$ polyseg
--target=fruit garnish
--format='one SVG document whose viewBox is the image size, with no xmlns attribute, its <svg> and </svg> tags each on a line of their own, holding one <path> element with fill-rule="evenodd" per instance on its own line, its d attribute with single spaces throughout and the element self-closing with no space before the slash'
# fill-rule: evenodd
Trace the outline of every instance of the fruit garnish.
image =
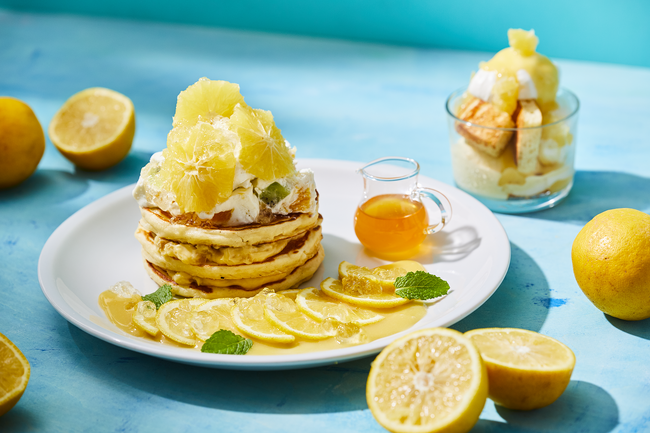
<svg viewBox="0 0 650 433">
<path fill-rule="evenodd" d="M 167 187 L 175 194 L 177 203 L 183 213 L 192 212 L 209 212 L 217 204 L 224 202 L 232 195 L 236 161 L 232 139 L 224 131 L 214 128 L 210 123 L 200 122 L 191 127 L 181 126 L 172 129 L 168 137 L 167 148 L 163 151 L 164 161 L 158 176 L 163 179 Z"/>
<path fill-rule="evenodd" d="M 279 183 L 277 182 L 273 182 L 261 192 L 259 196 L 260 200 L 270 207 L 274 207 L 278 203 L 289 195 L 290 191 Z"/>
<path fill-rule="evenodd" d="M 161 305 L 171 300 L 172 298 L 172 286 L 168 284 L 163 284 L 165 285 L 160 286 L 156 291 L 150 294 L 142 296 L 142 301 L 149 301 L 154 304 L 156 309 L 159 309 Z"/>
<path fill-rule="evenodd" d="M 395 294 L 406 299 L 413 299 L 424 300 L 433 299 L 447 294 L 450 287 L 446 281 L 432 274 L 422 271 L 408 272 L 405 276 L 399 277 L 395 280 Z"/>
<path fill-rule="evenodd" d="M 512 76 L 501 76 L 496 82 L 492 90 L 490 97 L 489 102 L 500 110 L 512 115 L 517 108 L 517 104 L 519 92 L 519 84 L 516 78 Z"/>
<path fill-rule="evenodd" d="M 197 307 L 208 301 L 200 298 L 189 298 L 185 299 L 172 301 L 163 304 L 158 310 L 156 317 L 156 324 L 162 333 L 167 337 L 174 341 L 185 345 L 192 346 L 196 346 L 196 339 L 192 330 L 191 324 L 191 320 Z"/>
<path fill-rule="evenodd" d="M 571 254 L 574 274 L 577 282 L 582 291 L 597 308 L 607 314 L 623 320 L 641 320 L 650 318 L 650 215 L 638 210 L 623 208 L 608 210 L 597 215 L 580 230 L 573 243 Z"/>
<path fill-rule="evenodd" d="M 252 337 L 271 342 L 280 343 L 290 343 L 295 341 L 295 336 L 281 330 L 269 322 L 264 315 L 264 311 L 265 297 L 274 292 L 264 290 L 252 298 L 239 299 L 231 311 L 231 316 L 236 327 L 242 332 Z"/>
<path fill-rule="evenodd" d="M 238 134 L 241 144 L 239 160 L 245 170 L 263 180 L 270 181 L 295 173 L 295 168 L 293 162 L 293 157 L 273 119 L 271 112 L 259 109 L 253 109 L 247 106 L 238 105 L 235 109 L 230 119 L 230 128 Z"/>
<path fill-rule="evenodd" d="M 510 409 L 529 410 L 543 407 L 552 403 L 563 393 L 569 382 L 575 363 L 575 356 L 569 348 L 553 338 L 529 330 L 506 328 L 488 328 L 469 331 L 465 335 L 477 346 L 486 365 L 489 382 L 489 397 L 496 403 Z"/>
<path fill-rule="evenodd" d="M 264 307 L 264 317 L 271 323 L 283 331 L 308 340 L 320 340 L 332 337 L 336 334 L 334 330 L 328 329 L 321 323 L 313 319 L 304 313 L 298 308 L 293 300 L 280 294 L 271 294 L 266 296 Z"/>
<path fill-rule="evenodd" d="M 181 125 L 190 126 L 195 125 L 200 119 L 206 122 L 210 122 L 219 117 L 229 117 L 232 115 L 234 108 L 237 104 L 245 105 L 243 96 L 241 95 L 239 85 L 225 81 L 219 80 L 213 80 L 203 77 L 180 93 L 177 99 L 176 111 L 174 116 L 173 123 L 174 127 Z"/>
<path fill-rule="evenodd" d="M 135 289 L 133 285 L 127 281 L 120 281 L 112 286 L 108 289 L 114 293 L 118 296 L 124 298 L 141 298 L 140 292 L 136 289 Z"/>
<path fill-rule="evenodd" d="M 321 290 L 327 295 L 334 298 L 348 303 L 357 306 L 372 308 L 392 308 L 412 301 L 398 296 L 392 293 L 364 294 L 349 294 L 344 288 L 340 280 L 328 278 L 321 283 Z"/>
<path fill-rule="evenodd" d="M 339 276 L 345 292 L 354 295 L 390 293 L 394 292 L 395 288 L 394 283 L 396 278 L 400 276 L 406 275 L 407 271 L 403 268 L 383 269 L 379 268 L 371 269 L 354 265 L 346 261 L 342 261 L 339 266 Z"/>
<path fill-rule="evenodd" d="M 103 170 L 120 162 L 128 153 L 131 147 L 135 131 L 135 113 L 133 104 L 129 98 L 113 90 L 102 88 L 89 88 L 78 93 L 69 98 L 54 116 L 49 124 L 48 133 L 51 141 L 65 157 L 79 167 L 89 170 Z"/>
<path fill-rule="evenodd" d="M 206 302 L 196 308 L 190 322 L 192 330 L 197 338 L 203 341 L 207 340 L 217 331 L 222 330 L 237 331 L 232 321 L 231 312 L 234 301 L 232 298 L 218 298 Z"/>
<path fill-rule="evenodd" d="M 23 394 L 26 388 L 30 375 L 30 365 L 28 361 L 21 351 L 4 335 L 0 333 L 0 364 L 2 367 L 0 377 L 0 417 L 7 412 L 16 404 Z"/>
<path fill-rule="evenodd" d="M 17 99 L 9 97 L 0 97 L 0 189 L 12 187 L 27 179 L 36 169 L 43 155 L 45 148 L 45 139 L 41 125 L 31 108 L 23 102 Z"/>
<path fill-rule="evenodd" d="M 458 331 L 442 328 L 432 328 L 414 332 L 393 342 L 384 349 L 373 362 L 367 382 L 366 395 L 368 405 L 375 419 L 389 431 L 402 433 L 467 432 L 475 425 L 485 404 L 488 392 L 488 379 L 485 366 L 475 345 Z"/>
<path fill-rule="evenodd" d="M 509 45 L 523 56 L 529 56 L 535 53 L 539 40 L 535 34 L 534 30 L 526 31 L 522 29 L 508 29 L 508 35 Z"/>
<path fill-rule="evenodd" d="M 366 325 L 378 322 L 384 319 L 384 316 L 371 310 L 353 306 L 339 300 L 326 295 L 316 288 L 312 287 L 301 290 L 297 295 L 295 301 L 298 308 L 307 315 L 318 321 L 323 321 L 329 318 L 334 319 L 342 323 L 355 323 L 359 325 Z"/>
<path fill-rule="evenodd" d="M 201 348 L 201 352 L 223 354 L 244 355 L 249 351 L 253 344 L 252 340 L 243 337 L 228 330 L 219 330 L 206 340 Z"/>
<path fill-rule="evenodd" d="M 154 337 L 160 332 L 155 322 L 157 310 L 157 307 L 155 303 L 151 301 L 143 300 L 136 304 L 132 317 L 132 321 L 136 326 Z"/>
</svg>

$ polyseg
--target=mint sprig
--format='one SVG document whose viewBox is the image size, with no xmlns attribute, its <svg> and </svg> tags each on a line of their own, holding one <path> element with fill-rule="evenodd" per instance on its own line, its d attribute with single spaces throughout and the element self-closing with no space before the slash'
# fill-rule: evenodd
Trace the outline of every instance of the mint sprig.
<svg viewBox="0 0 650 433">
<path fill-rule="evenodd" d="M 206 340 L 201 349 L 202 352 L 209 353 L 243 355 L 249 351 L 253 344 L 252 340 L 243 337 L 228 330 L 219 330 L 213 334 Z"/>
<path fill-rule="evenodd" d="M 408 272 L 405 276 L 398 277 L 395 282 L 395 294 L 401 297 L 408 299 L 426 300 L 436 298 L 447 294 L 450 287 L 446 281 L 432 274 L 422 271 Z"/>
<path fill-rule="evenodd" d="M 142 299 L 144 301 L 151 301 L 156 305 L 156 309 L 159 309 L 161 305 L 171 300 L 172 298 L 172 291 L 171 293 L 172 286 L 168 284 L 164 284 L 166 285 L 161 286 L 153 293 L 143 296 Z"/>
</svg>

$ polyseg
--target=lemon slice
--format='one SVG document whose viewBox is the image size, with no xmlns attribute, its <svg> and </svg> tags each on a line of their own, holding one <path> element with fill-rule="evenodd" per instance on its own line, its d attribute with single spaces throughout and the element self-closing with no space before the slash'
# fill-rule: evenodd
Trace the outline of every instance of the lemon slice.
<svg viewBox="0 0 650 433">
<path fill-rule="evenodd" d="M 414 332 L 391 343 L 373 361 L 367 382 L 366 395 L 369 408 L 377 421 L 388 430 L 401 433 L 468 432 L 477 421 L 486 401 L 488 390 L 488 380 L 485 366 L 478 351 L 473 343 L 459 332 L 443 328 L 432 328 Z"/>
<path fill-rule="evenodd" d="M 156 305 L 150 301 L 141 301 L 136 304 L 132 317 L 133 323 L 142 330 L 155 337 L 159 332 L 159 330 L 156 324 L 156 318 L 157 312 Z"/>
<path fill-rule="evenodd" d="M 393 266 L 387 269 L 379 267 L 371 269 L 354 265 L 346 261 L 342 261 L 339 266 L 339 278 L 347 291 L 354 292 L 361 294 L 366 293 L 366 294 L 386 292 L 390 293 L 395 291 L 394 283 L 396 278 L 407 274 L 407 270 L 397 266 Z"/>
<path fill-rule="evenodd" d="M 23 394 L 26 388 L 30 375 L 30 366 L 28 361 L 21 351 L 4 335 L 0 333 L 0 364 L 1 368 L 0 381 L 0 417 L 7 412 L 16 404 Z"/>
<path fill-rule="evenodd" d="M 373 308 L 391 308 L 406 304 L 411 300 L 402 298 L 394 294 L 389 293 L 369 294 L 350 294 L 345 291 L 340 281 L 329 277 L 321 283 L 321 290 L 327 295 L 353 305 L 357 306 Z"/>
<path fill-rule="evenodd" d="M 297 307 L 294 301 L 284 295 L 272 294 L 266 297 L 264 308 L 264 316 L 267 320 L 278 328 L 287 333 L 309 340 L 320 340 L 329 338 L 337 334 L 332 329 L 328 329 L 321 323 L 302 313 Z"/>
<path fill-rule="evenodd" d="M 236 332 L 236 328 L 232 321 L 231 314 L 231 310 L 234 304 L 234 298 L 222 298 L 210 300 L 199 306 L 195 310 L 190 322 L 192 331 L 201 341 L 205 341 L 209 338 L 216 332 L 223 329 Z"/>
<path fill-rule="evenodd" d="M 196 340 L 191 325 L 191 319 L 196 308 L 208 301 L 200 298 L 189 298 L 185 299 L 172 301 L 162 304 L 157 313 L 156 318 L 156 324 L 161 332 L 167 337 L 174 341 L 185 345 L 192 346 L 196 346 Z"/>
<path fill-rule="evenodd" d="M 100 88 L 89 88 L 78 93 L 69 98 L 54 116 L 49 124 L 48 133 L 52 142 L 65 157 L 79 167 L 89 170 L 103 170 L 120 162 L 128 153 L 131 147 L 135 131 L 135 113 L 132 101 L 127 97 L 110 89 Z"/>
<path fill-rule="evenodd" d="M 358 325 L 366 325 L 378 322 L 384 319 L 384 316 L 373 311 L 358 307 L 353 306 L 326 295 L 318 289 L 311 287 L 299 291 L 295 299 L 297 307 L 305 314 L 318 321 L 322 321 L 328 318 L 335 319 L 340 322 L 345 323 L 354 323 Z"/>
<path fill-rule="evenodd" d="M 231 316 L 236 327 L 242 332 L 250 336 L 266 341 L 280 343 L 289 343 L 295 341 L 295 336 L 281 330 L 266 319 L 264 312 L 264 297 L 268 296 L 262 292 L 252 298 L 244 299 L 240 299 L 231 310 Z"/>
<path fill-rule="evenodd" d="M 232 195 L 236 161 L 234 150 L 233 138 L 222 131 L 205 122 L 200 122 L 190 127 L 175 127 L 168 135 L 167 147 L 163 152 L 164 159 L 158 176 L 163 180 L 165 184 L 175 195 L 176 200 L 182 212 L 210 212 L 216 204 L 224 202 Z"/>
<path fill-rule="evenodd" d="M 245 170 L 263 180 L 270 181 L 295 173 L 295 168 L 293 162 L 293 157 L 273 119 L 272 112 L 258 109 L 253 109 L 247 106 L 237 105 L 230 119 L 230 128 L 238 134 L 241 144 L 239 160 Z"/>
<path fill-rule="evenodd" d="M 569 382 L 575 363 L 575 356 L 569 348 L 553 338 L 528 330 L 508 328 L 487 328 L 469 331 L 465 335 L 476 344 L 487 367 L 489 382 L 489 397 L 498 404 L 511 409 L 526 410 L 544 407 L 554 402 L 565 390 Z"/>
<path fill-rule="evenodd" d="M 286 290 L 278 291 L 277 293 L 289 298 L 290 299 L 295 301 L 298 294 L 301 290 L 302 289 L 290 289 Z"/>
<path fill-rule="evenodd" d="M 176 110 L 173 121 L 173 126 L 184 125 L 191 126 L 197 123 L 198 119 L 208 122 L 220 117 L 231 117 L 234 107 L 238 104 L 245 105 L 243 97 L 240 92 L 240 88 L 238 84 L 228 82 L 219 80 L 213 80 L 203 77 L 180 93 L 177 99 Z"/>
</svg>

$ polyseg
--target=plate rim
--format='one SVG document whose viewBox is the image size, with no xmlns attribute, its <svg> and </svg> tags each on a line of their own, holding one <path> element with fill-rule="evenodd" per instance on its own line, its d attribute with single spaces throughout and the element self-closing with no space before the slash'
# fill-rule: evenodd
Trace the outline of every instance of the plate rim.
<svg viewBox="0 0 650 433">
<path fill-rule="evenodd" d="M 54 254 L 60 245 L 74 229 L 78 222 L 84 221 L 91 215 L 100 210 L 124 199 L 136 184 L 130 184 L 103 196 L 79 209 L 59 225 L 48 238 L 41 251 L 38 262 L 38 278 L 43 294 L 55 310 L 66 320 L 85 332 L 106 342 L 147 355 L 182 363 L 215 368 L 246 370 L 281 370 L 302 368 L 333 364 L 352 360 L 378 353 L 391 342 L 406 334 L 428 326 L 417 324 L 407 330 L 361 345 L 323 351 L 284 355 L 259 355 L 248 357 L 205 353 L 162 346 L 156 348 L 156 343 L 143 343 L 100 326 L 77 313 L 63 298 L 57 287 L 56 275 L 53 268 Z M 420 174 L 419 183 L 436 188 L 440 185 L 456 200 L 468 203 L 482 211 L 481 219 L 487 216 L 500 232 L 496 238 L 502 242 L 508 254 L 503 254 L 500 275 L 489 274 L 492 279 L 481 285 L 495 285 L 473 304 L 439 326 L 448 327 L 468 316 L 486 302 L 501 285 L 508 271 L 511 259 L 511 251 L 509 239 L 505 230 L 500 222 L 490 210 L 478 200 L 456 187 Z M 355 170 L 365 164 L 354 161 L 312 158 L 297 158 L 296 162 L 302 165 L 330 168 Z M 72 313 L 65 308 L 71 308 Z"/>
</svg>

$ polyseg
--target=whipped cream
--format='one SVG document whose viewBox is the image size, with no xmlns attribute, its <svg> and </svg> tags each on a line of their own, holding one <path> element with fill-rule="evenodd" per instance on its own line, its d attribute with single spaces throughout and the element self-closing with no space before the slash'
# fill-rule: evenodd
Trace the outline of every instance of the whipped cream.
<svg viewBox="0 0 650 433">
<path fill-rule="evenodd" d="M 489 98 L 497 79 L 497 71 L 487 71 L 480 68 L 472 78 L 468 87 L 468 92 L 474 96 L 484 101 L 488 101 Z"/>
<path fill-rule="evenodd" d="M 484 101 L 488 101 L 498 77 L 497 71 L 488 71 L 480 69 L 470 81 L 468 88 L 468 92 L 472 95 Z M 516 71 L 516 77 L 519 85 L 518 96 L 518 100 L 531 99 L 538 99 L 538 92 L 531 76 L 525 69 L 520 69 Z"/>
<path fill-rule="evenodd" d="M 516 71 L 516 75 L 519 85 L 518 100 L 530 99 L 538 99 L 538 94 L 537 89 L 529 73 L 524 69 L 520 69 Z"/>
<path fill-rule="evenodd" d="M 290 191 L 289 195 L 275 205 L 271 210 L 275 214 L 286 215 L 296 211 L 295 203 L 305 196 L 309 198 L 307 203 L 303 203 L 300 212 L 312 212 L 316 210 L 314 174 L 310 169 L 303 169 L 293 175 L 271 181 L 264 181 L 247 172 L 237 161 L 232 195 L 225 201 L 216 205 L 208 212 L 197 213 L 200 219 L 210 219 L 216 214 L 221 212 L 232 211 L 230 219 L 226 225 L 230 226 L 247 224 L 255 222 L 259 216 L 261 203 L 258 197 L 259 193 L 273 182 L 277 182 Z M 176 216 L 183 214 L 176 202 L 174 193 L 165 189 L 157 175 L 165 158 L 160 151 L 151 156 L 150 162 L 141 171 L 140 177 L 133 191 L 133 196 L 140 207 L 148 207 L 159 208 Z"/>
</svg>

